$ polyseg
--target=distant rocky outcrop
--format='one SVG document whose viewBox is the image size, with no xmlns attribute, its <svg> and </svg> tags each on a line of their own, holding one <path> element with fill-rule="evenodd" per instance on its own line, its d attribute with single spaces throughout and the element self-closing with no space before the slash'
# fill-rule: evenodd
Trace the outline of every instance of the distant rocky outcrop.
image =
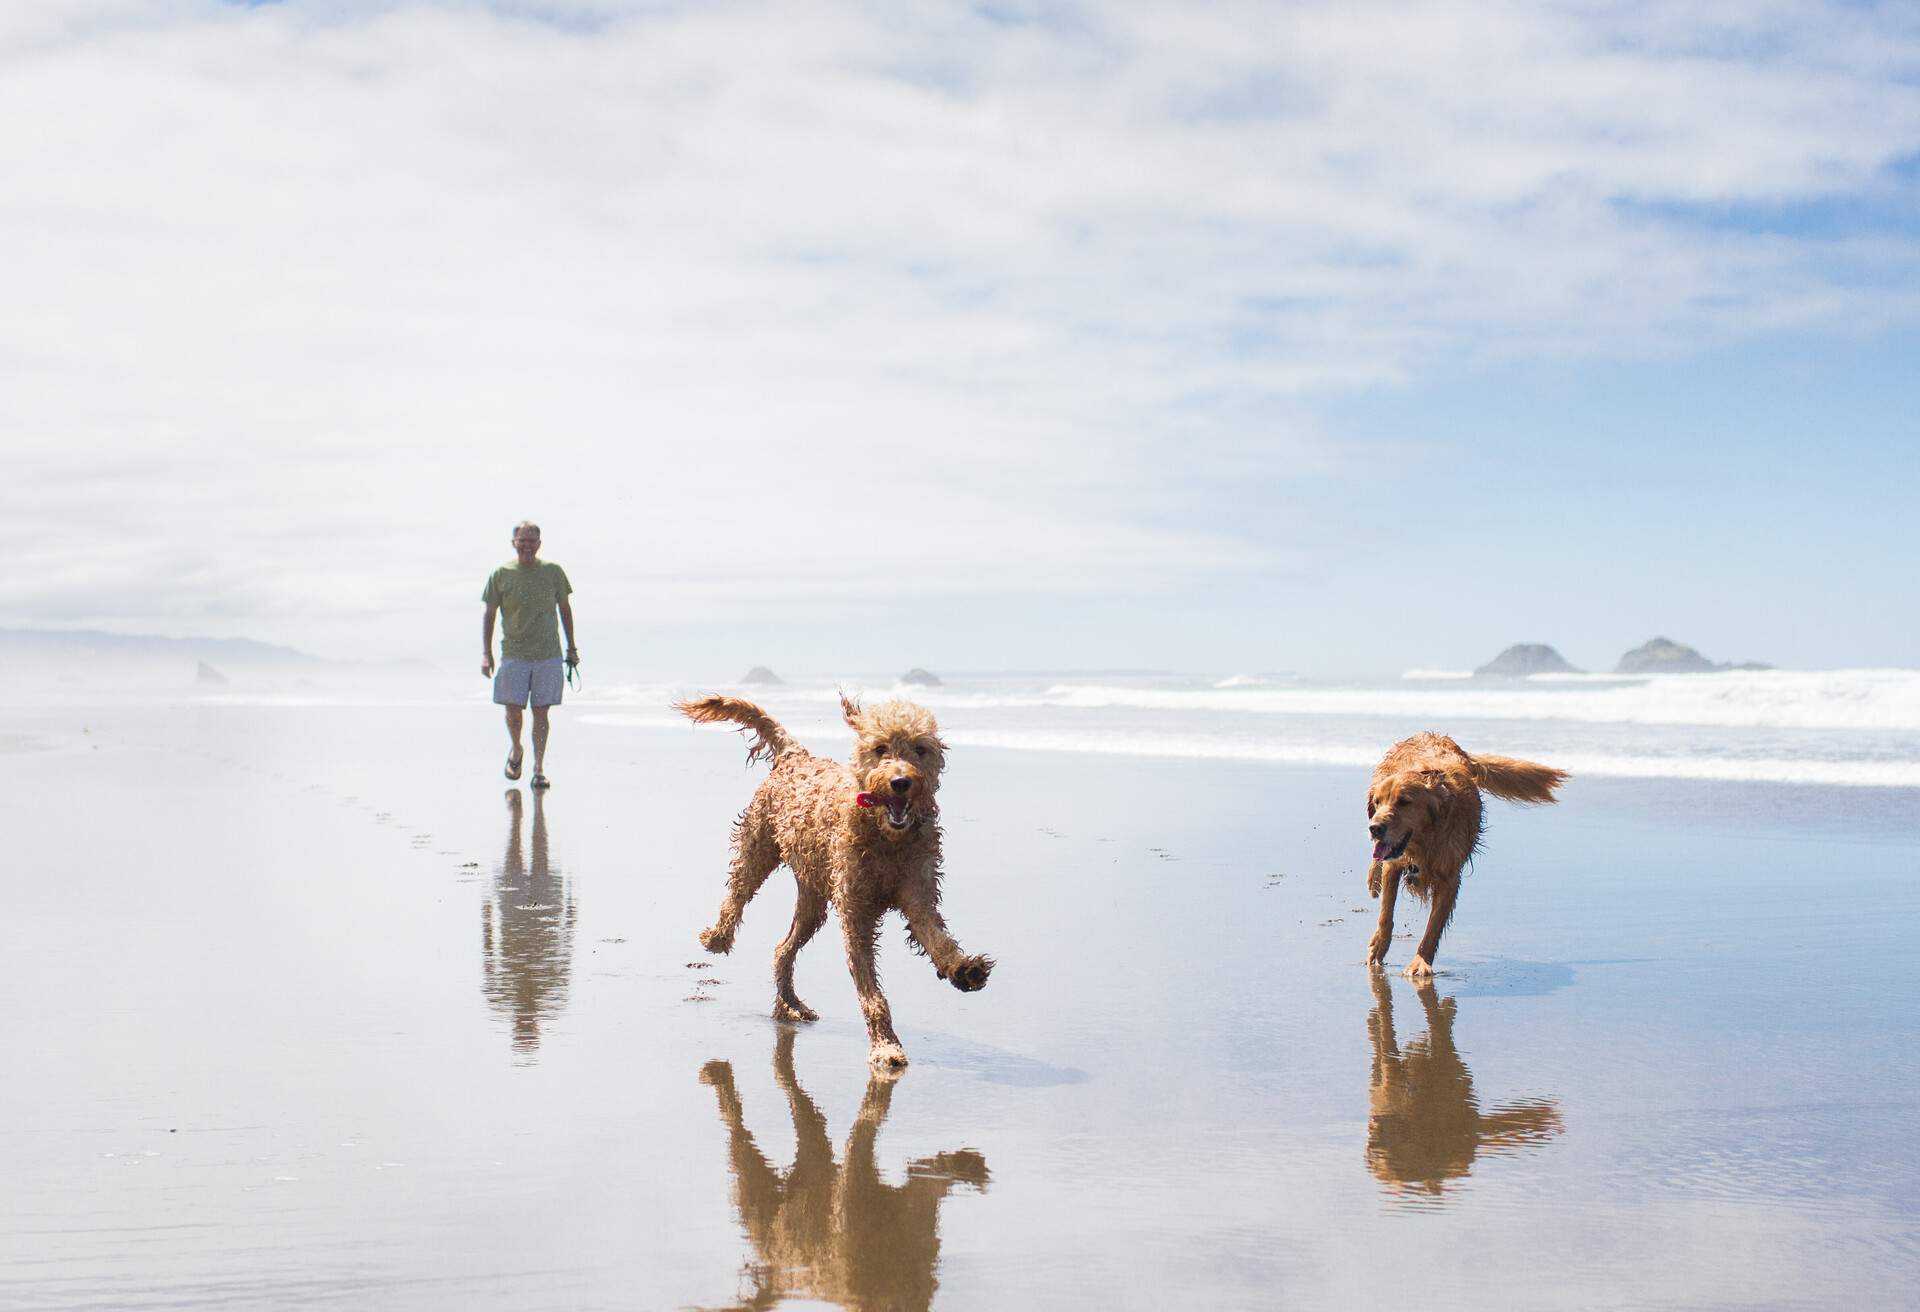
<svg viewBox="0 0 1920 1312">
<path fill-rule="evenodd" d="M 1533 643 L 1513 645 L 1473 672 L 1476 677 L 1523 677 L 1539 674 L 1584 672 L 1568 663 L 1551 645 Z"/>
<path fill-rule="evenodd" d="M 1616 674 L 1639 674 L 1698 673 L 1737 670 L 1765 670 L 1773 667 L 1757 662 L 1730 663 L 1710 661 L 1695 648 L 1663 637 L 1656 637 L 1622 655 L 1616 667 Z"/>
<path fill-rule="evenodd" d="M 900 683 L 907 686 L 938 687 L 943 686 L 942 681 L 939 677 L 924 668 L 914 667 L 900 677 Z"/>
<path fill-rule="evenodd" d="M 1628 674 L 1712 672 L 1716 667 L 1696 649 L 1663 637 L 1655 637 L 1622 655 L 1616 667 L 1616 673 Z"/>
<path fill-rule="evenodd" d="M 206 692 L 237 687 L 253 692 L 287 691 L 301 678 L 323 687 L 348 687 L 362 693 L 369 676 L 439 681 L 444 672 L 418 660 L 370 661 L 331 660 L 288 647 L 242 638 L 185 637 L 78 630 L 0 629 L 0 665 L 49 671 L 50 680 L 64 686 L 173 694 L 185 687 Z"/>
<path fill-rule="evenodd" d="M 767 667 L 757 665 L 749 670 L 740 680 L 743 685 L 756 686 L 774 686 L 781 685 L 785 682 L 776 674 Z"/>
</svg>

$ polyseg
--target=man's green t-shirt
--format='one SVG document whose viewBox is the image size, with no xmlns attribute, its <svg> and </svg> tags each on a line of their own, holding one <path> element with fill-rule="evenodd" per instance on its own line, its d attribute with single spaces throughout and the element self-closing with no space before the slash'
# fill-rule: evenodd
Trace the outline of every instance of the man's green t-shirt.
<svg viewBox="0 0 1920 1312">
<path fill-rule="evenodd" d="M 482 602 L 500 607 L 503 639 L 502 659 L 543 660 L 563 657 L 557 614 L 557 604 L 571 594 L 570 582 L 559 565 L 541 560 L 524 569 L 515 560 L 497 568 L 490 576 L 483 591 Z"/>
</svg>

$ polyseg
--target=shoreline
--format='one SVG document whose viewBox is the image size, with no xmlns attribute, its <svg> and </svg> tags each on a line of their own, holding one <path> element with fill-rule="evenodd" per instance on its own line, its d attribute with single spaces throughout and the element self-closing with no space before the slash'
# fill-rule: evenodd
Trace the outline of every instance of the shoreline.
<svg viewBox="0 0 1920 1312">
<path fill-rule="evenodd" d="M 18 1060 L 0 1098 L 15 1217 L 0 1230 L 0 1296 L 52 1309 L 159 1301 L 425 1305 L 721 1306 L 744 1295 L 743 1270 L 820 1301 L 945 1306 L 1324 1303 L 1395 1297 L 1418 1269 L 1440 1308 L 1477 1306 L 1486 1287 L 1532 1288 L 1543 1306 L 1867 1301 L 1919 1278 L 1920 1158 L 1920 1027 L 1907 1000 L 1902 939 L 1920 904 L 1920 844 L 1890 791 L 1594 780 L 1552 808 L 1496 807 L 1430 990 L 1360 965 L 1370 924 L 1359 770 L 970 750 L 955 755 L 942 794 L 948 853 L 944 913 L 962 945 L 1001 961 L 987 990 L 963 996 L 934 978 L 891 917 L 882 932 L 882 979 L 913 1064 L 876 1095 L 853 990 L 832 928 L 800 957 L 798 988 L 824 1019 L 797 1029 L 770 1020 L 770 956 L 790 917 L 793 881 L 778 873 L 750 908 L 731 957 L 698 951 L 721 892 L 731 823 L 761 776 L 732 735 L 688 726 L 679 738 L 557 721 L 545 797 L 500 779 L 495 717 L 459 704 L 406 709 L 150 708 L 19 725 L 48 742 L 5 799 L 24 816 L 0 948 L 10 956 L 7 1044 Z M 838 1192 L 900 1261 L 861 1264 L 826 1199 Z M 1593 1270 L 1564 1261 L 1573 1250 L 1608 1253 Z"/>
</svg>

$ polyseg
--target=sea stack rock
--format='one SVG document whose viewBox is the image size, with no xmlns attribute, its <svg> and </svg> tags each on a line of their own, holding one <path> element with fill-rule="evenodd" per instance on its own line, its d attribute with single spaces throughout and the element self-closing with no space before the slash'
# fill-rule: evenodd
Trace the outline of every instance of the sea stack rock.
<svg viewBox="0 0 1920 1312">
<path fill-rule="evenodd" d="M 784 681 L 776 674 L 765 666 L 754 666 L 739 680 L 742 684 L 752 686 L 775 686 L 782 685 Z"/>
<path fill-rule="evenodd" d="M 940 678 L 924 668 L 914 667 L 900 677 L 900 683 L 908 686 L 931 687 L 939 687 L 943 686 Z"/>
<path fill-rule="evenodd" d="M 1696 673 L 1741 670 L 1767 670 L 1774 667 L 1762 663 L 1754 662 L 1731 663 L 1710 661 L 1694 648 L 1663 637 L 1656 637 L 1623 655 L 1616 668 L 1616 674 L 1651 674 Z"/>
<path fill-rule="evenodd" d="M 1506 649 L 1492 660 L 1473 671 L 1476 677 L 1524 677 L 1538 674 L 1583 672 L 1568 662 L 1551 646 L 1544 644 L 1516 644 Z"/>
<path fill-rule="evenodd" d="M 1710 672 L 1716 669 L 1715 665 L 1694 648 L 1663 637 L 1654 637 L 1642 645 L 1627 652 L 1620 659 L 1614 672 L 1624 674 L 1690 673 Z"/>
<path fill-rule="evenodd" d="M 198 685 L 210 687 L 224 687 L 229 686 L 229 679 L 216 669 L 204 661 L 199 661 L 195 680 Z"/>
</svg>

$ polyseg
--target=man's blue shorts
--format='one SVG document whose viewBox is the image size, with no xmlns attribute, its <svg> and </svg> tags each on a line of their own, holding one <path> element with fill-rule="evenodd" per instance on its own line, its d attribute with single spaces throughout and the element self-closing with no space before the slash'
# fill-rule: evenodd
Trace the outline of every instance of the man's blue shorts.
<svg viewBox="0 0 1920 1312">
<path fill-rule="evenodd" d="M 548 706 L 561 704 L 565 683 L 563 657 L 539 660 L 502 659 L 495 674 L 493 685 L 493 702 L 509 706 Z"/>
</svg>

